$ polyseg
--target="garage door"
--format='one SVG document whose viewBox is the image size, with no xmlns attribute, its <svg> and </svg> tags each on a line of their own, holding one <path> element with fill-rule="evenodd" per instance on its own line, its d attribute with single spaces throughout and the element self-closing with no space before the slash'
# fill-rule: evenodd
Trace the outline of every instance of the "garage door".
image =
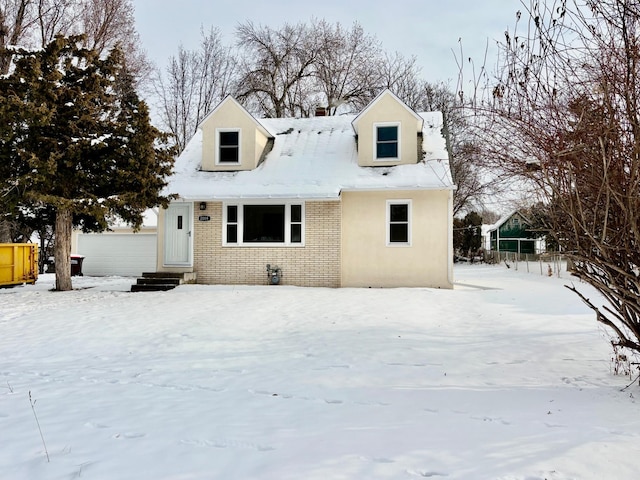
<svg viewBox="0 0 640 480">
<path fill-rule="evenodd" d="M 156 234 L 78 234 L 77 253 L 85 256 L 82 269 L 84 275 L 101 276 L 115 275 L 120 276 L 139 276 L 144 272 L 155 272 L 156 266 L 157 238 Z"/>
</svg>

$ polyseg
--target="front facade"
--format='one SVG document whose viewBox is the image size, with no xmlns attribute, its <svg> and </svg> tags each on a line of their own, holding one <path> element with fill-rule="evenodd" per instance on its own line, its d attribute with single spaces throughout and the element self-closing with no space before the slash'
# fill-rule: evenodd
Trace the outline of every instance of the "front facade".
<svg viewBox="0 0 640 480">
<path fill-rule="evenodd" d="M 451 227 L 448 218 L 450 207 L 450 192 L 442 191 L 401 190 L 395 191 L 343 192 L 342 199 L 343 224 L 342 253 L 342 285 L 358 287 L 436 287 L 451 288 L 451 273 L 449 268 L 452 256 L 450 248 L 451 240 L 449 233 Z M 394 221 L 394 211 L 399 211 L 398 221 Z"/>
<path fill-rule="evenodd" d="M 176 162 L 175 175 L 170 179 L 169 191 L 181 197 L 159 214 L 157 272 L 196 272 L 198 284 L 276 284 L 333 287 L 389 287 L 412 286 L 452 288 L 452 183 L 442 130 L 441 114 L 416 114 L 389 91 L 384 91 L 359 116 L 317 117 L 306 119 L 266 119 L 258 121 L 229 96 L 201 123 L 199 131 Z"/>
</svg>

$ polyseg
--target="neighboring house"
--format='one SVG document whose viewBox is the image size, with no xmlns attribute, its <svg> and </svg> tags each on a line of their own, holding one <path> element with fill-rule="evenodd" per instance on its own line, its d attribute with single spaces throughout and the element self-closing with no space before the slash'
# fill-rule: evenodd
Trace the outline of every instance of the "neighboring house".
<svg viewBox="0 0 640 480">
<path fill-rule="evenodd" d="M 345 287 L 452 287 L 452 194 L 454 189 L 442 129 L 442 116 L 439 112 L 417 114 L 387 89 L 375 98 L 359 115 L 289 119 L 256 119 L 231 97 L 227 97 L 201 122 L 197 133 L 177 159 L 167 192 L 178 194 L 180 198 L 159 214 L 157 272 L 196 272 L 198 284 L 267 284 L 267 265 L 280 268 L 281 284 L 304 286 Z"/>
<path fill-rule="evenodd" d="M 511 252 L 522 254 L 533 254 L 538 253 L 536 247 L 538 240 L 530 228 L 531 222 L 522 214 L 516 210 L 504 216 L 488 229 L 488 233 L 490 244 L 490 251 Z"/>
</svg>

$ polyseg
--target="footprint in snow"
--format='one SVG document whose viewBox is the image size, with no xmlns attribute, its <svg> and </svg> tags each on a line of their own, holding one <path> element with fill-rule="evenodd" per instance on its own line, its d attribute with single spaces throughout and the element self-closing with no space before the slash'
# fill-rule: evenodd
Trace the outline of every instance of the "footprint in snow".
<svg viewBox="0 0 640 480">
<path fill-rule="evenodd" d="M 407 473 L 420 477 L 426 478 L 437 477 L 444 477 L 448 476 L 448 474 L 435 471 L 422 471 L 408 470 Z"/>
<path fill-rule="evenodd" d="M 372 458 L 372 461 L 376 463 L 382 463 L 386 464 L 391 463 L 395 463 L 395 461 L 391 459 L 385 458 Z"/>
<path fill-rule="evenodd" d="M 292 399 L 296 400 L 315 401 L 323 401 L 328 404 L 333 405 L 337 405 L 345 403 L 343 400 L 335 399 L 322 399 L 315 397 L 297 396 L 297 395 L 277 393 L 261 390 L 257 390 L 249 389 L 248 391 L 253 394 L 267 396 L 275 398 Z M 380 403 L 376 405 L 384 405 L 386 404 Z"/>
<path fill-rule="evenodd" d="M 110 427 L 107 425 L 91 422 L 88 422 L 84 424 L 85 427 L 102 429 Z"/>
<path fill-rule="evenodd" d="M 498 422 L 504 425 L 511 425 L 511 422 L 505 420 L 500 417 L 478 416 L 472 416 L 469 418 L 476 420 L 478 420 L 486 422 Z"/>
<path fill-rule="evenodd" d="M 264 445 L 230 439 L 205 440 L 193 439 L 182 439 L 179 443 L 192 446 L 214 448 L 232 448 L 251 449 L 264 452 L 275 450 L 274 446 Z"/>
<path fill-rule="evenodd" d="M 117 439 L 121 439 L 123 438 L 128 439 L 141 438 L 147 435 L 143 433 L 128 432 L 130 433 L 126 433 L 122 434 L 118 433 L 112 436 L 112 438 Z"/>
<path fill-rule="evenodd" d="M 356 401 L 352 403 L 356 404 L 354 405 L 369 406 L 373 406 L 377 407 L 379 406 L 383 407 L 390 406 L 390 403 L 384 402 L 380 402 L 360 401 Z"/>
<path fill-rule="evenodd" d="M 548 428 L 565 428 L 568 426 L 560 424 L 556 424 L 544 422 L 544 425 Z"/>
</svg>

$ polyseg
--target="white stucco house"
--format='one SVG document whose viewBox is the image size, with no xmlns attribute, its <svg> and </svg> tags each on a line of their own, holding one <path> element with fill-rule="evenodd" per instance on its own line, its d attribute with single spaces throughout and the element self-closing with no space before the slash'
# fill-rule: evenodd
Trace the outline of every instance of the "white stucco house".
<svg viewBox="0 0 640 480">
<path fill-rule="evenodd" d="M 200 284 L 266 284 L 277 274 L 276 283 L 301 286 L 347 287 L 452 287 L 452 195 L 454 190 L 442 128 L 443 120 L 440 112 L 416 113 L 389 90 L 383 91 L 358 115 L 304 118 L 256 119 L 232 97 L 225 98 L 202 122 L 196 134 L 178 158 L 166 192 L 180 196 L 158 215 L 157 272 L 193 272 Z"/>
</svg>

